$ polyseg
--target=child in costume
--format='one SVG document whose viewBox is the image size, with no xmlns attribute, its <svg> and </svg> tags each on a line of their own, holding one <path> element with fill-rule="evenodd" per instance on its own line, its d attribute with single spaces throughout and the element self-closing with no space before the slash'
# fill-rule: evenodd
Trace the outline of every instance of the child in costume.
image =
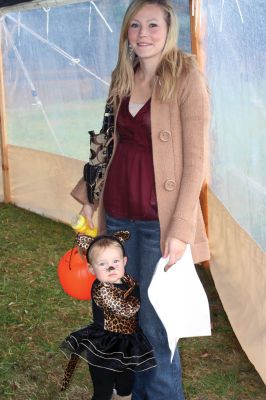
<svg viewBox="0 0 266 400">
<path fill-rule="evenodd" d="M 84 235 L 78 235 L 78 245 L 86 251 L 86 256 L 89 266 L 89 270 L 97 276 L 92 287 L 92 301 L 93 323 L 86 327 L 70 334 L 60 346 L 63 351 L 70 359 L 65 375 L 62 389 L 66 388 L 79 357 L 84 359 L 88 362 L 94 390 L 93 400 L 130 399 L 134 380 L 134 372 L 140 372 L 155 367 L 156 363 L 150 343 L 138 326 L 138 311 L 140 307 L 139 290 L 135 280 L 124 271 L 127 260 L 122 242 L 130 237 L 128 231 L 119 231 L 110 236 L 105 235 L 94 238 Z M 113 394 L 114 388 L 117 394 Z"/>
</svg>

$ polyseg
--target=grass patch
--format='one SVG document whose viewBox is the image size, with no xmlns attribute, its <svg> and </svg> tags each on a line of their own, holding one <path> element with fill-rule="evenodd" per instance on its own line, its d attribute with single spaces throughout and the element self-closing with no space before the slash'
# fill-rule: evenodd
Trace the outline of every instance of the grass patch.
<svg viewBox="0 0 266 400">
<path fill-rule="evenodd" d="M 1 310 L 0 317 L 1 329 L 0 346 L 1 350 L 0 365 L 1 377 L 0 398 L 22 400 L 89 400 L 91 393 L 91 386 L 88 369 L 85 363 L 79 363 L 70 388 L 64 394 L 59 391 L 66 360 L 58 349 L 58 345 L 70 331 L 86 325 L 91 319 L 90 302 L 75 300 L 63 292 L 57 277 L 57 265 L 60 258 L 72 245 L 74 234 L 71 228 L 65 225 L 10 205 L 0 204 L 0 267 L 1 277 L 0 300 Z M 186 396 L 186 400 L 265 400 L 266 396 L 265 386 L 239 345 L 227 319 L 208 271 L 201 269 L 198 272 L 208 294 L 212 313 L 213 335 L 209 337 L 182 339 L 180 345 L 183 368 L 183 378 Z"/>
</svg>

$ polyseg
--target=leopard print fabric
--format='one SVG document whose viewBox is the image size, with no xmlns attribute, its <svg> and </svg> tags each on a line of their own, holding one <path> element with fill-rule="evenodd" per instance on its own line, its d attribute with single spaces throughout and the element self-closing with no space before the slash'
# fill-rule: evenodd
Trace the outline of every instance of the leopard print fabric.
<svg viewBox="0 0 266 400">
<path fill-rule="evenodd" d="M 126 274 L 122 281 L 126 282 L 129 288 L 126 290 L 121 289 L 112 284 L 99 282 L 94 288 L 93 297 L 96 304 L 103 309 L 104 315 L 104 329 L 113 332 L 128 334 L 136 333 L 137 327 L 137 313 L 140 307 L 140 300 L 130 294 L 132 292 L 136 283 L 131 277 Z"/>
<path fill-rule="evenodd" d="M 76 238 L 76 242 L 80 250 L 81 248 L 84 252 L 85 251 L 90 247 L 90 245 L 94 240 L 94 238 L 86 235 L 84 234 L 78 234 Z"/>
<path fill-rule="evenodd" d="M 72 353 L 67 366 L 64 372 L 64 376 L 63 381 L 61 387 L 61 391 L 62 391 L 66 390 L 69 384 L 75 369 L 78 362 L 80 358 L 79 357 L 79 356 L 73 353 Z"/>
</svg>

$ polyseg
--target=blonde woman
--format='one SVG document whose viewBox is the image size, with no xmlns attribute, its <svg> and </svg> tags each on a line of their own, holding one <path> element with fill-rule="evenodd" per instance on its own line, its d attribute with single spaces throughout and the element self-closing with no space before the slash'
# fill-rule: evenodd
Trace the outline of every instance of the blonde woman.
<svg viewBox="0 0 266 400">
<path fill-rule="evenodd" d="M 132 400 L 184 400 L 181 376 L 181 369 L 178 348 L 171 364 L 166 333 L 147 296 L 147 291 L 157 262 L 161 256 L 169 256 L 168 269 L 181 257 L 187 244 L 191 245 L 194 263 L 209 259 L 209 250 L 199 200 L 200 191 L 204 179 L 205 145 L 209 116 L 209 104 L 205 81 L 198 69 L 194 58 L 177 48 L 177 20 L 172 6 L 169 0 L 133 0 L 128 7 L 122 25 L 117 66 L 113 72 L 108 101 L 114 106 L 116 118 L 113 154 L 105 178 L 105 182 L 98 208 L 98 222 L 100 231 L 111 231 L 127 229 L 131 232 L 131 240 L 125 245 L 128 258 L 127 272 L 132 275 L 139 281 L 142 307 L 140 314 L 140 324 L 154 349 L 157 364 L 156 368 L 136 375 Z M 93 227 L 92 218 L 96 205 L 89 204 L 86 195 L 85 183 L 82 179 L 71 194 L 83 204 L 82 212 Z"/>
</svg>

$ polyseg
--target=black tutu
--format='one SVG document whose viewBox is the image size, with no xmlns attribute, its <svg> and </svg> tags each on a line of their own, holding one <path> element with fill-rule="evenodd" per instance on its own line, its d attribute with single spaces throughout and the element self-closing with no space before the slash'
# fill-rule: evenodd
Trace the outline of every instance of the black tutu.
<svg viewBox="0 0 266 400">
<path fill-rule="evenodd" d="M 137 372 L 146 370 L 155 367 L 156 363 L 151 345 L 141 330 L 139 330 L 135 333 L 131 334 L 125 334 L 106 331 L 94 324 L 88 326 L 72 333 L 63 341 L 60 348 L 68 358 L 71 354 L 75 354 L 81 357 L 91 365 L 119 372 L 129 369 Z"/>
</svg>

